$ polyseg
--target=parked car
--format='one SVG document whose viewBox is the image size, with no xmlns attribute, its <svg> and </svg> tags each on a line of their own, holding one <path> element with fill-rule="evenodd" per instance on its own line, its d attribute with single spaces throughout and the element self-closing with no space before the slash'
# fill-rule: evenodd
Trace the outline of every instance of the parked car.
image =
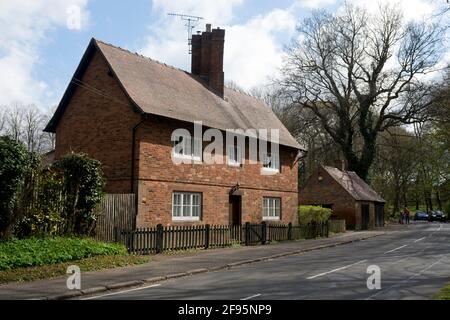
<svg viewBox="0 0 450 320">
<path fill-rule="evenodd" d="M 430 215 L 430 221 L 446 221 L 447 219 L 447 215 L 442 211 L 432 211 Z"/>
<path fill-rule="evenodd" d="M 429 216 L 428 213 L 422 211 L 418 211 L 415 213 L 414 220 L 417 221 L 427 221 L 429 220 Z"/>
</svg>

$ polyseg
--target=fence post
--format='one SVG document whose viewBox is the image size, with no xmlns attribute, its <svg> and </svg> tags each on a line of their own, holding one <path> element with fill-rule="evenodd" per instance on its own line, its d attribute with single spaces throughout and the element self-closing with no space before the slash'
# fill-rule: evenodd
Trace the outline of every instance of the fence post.
<svg viewBox="0 0 450 320">
<path fill-rule="evenodd" d="M 119 229 L 118 227 L 114 227 L 114 242 L 118 243 L 119 241 Z"/>
<path fill-rule="evenodd" d="M 325 235 L 328 239 L 329 235 L 329 226 L 328 221 L 325 226 L 326 230 L 325 228 L 326 232 L 325 230 Z"/>
<path fill-rule="evenodd" d="M 163 224 L 158 224 L 156 230 L 156 253 L 162 253 L 163 251 L 163 245 L 164 229 L 162 225 Z"/>
<path fill-rule="evenodd" d="M 250 242 L 250 224 L 251 223 L 247 222 L 245 224 L 245 246 L 249 246 Z"/>
<path fill-rule="evenodd" d="M 291 241 L 292 239 L 292 223 L 291 221 L 288 225 L 288 241 Z"/>
<path fill-rule="evenodd" d="M 262 224 L 262 231 L 261 240 L 261 244 L 264 245 L 267 243 L 267 225 L 266 221 L 263 221 Z"/>
<path fill-rule="evenodd" d="M 205 249 L 208 249 L 210 244 L 210 226 L 208 223 L 205 227 Z"/>
</svg>

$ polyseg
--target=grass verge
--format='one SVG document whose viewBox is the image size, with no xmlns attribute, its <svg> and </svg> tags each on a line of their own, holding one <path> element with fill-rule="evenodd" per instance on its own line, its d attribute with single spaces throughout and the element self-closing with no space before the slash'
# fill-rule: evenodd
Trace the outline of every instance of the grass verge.
<svg viewBox="0 0 450 320">
<path fill-rule="evenodd" d="M 450 284 L 448 285 L 447 285 L 443 288 L 442 288 L 440 292 L 433 297 L 433 300 L 450 300 Z"/>
<path fill-rule="evenodd" d="M 97 256 L 125 255 L 127 251 L 124 245 L 113 243 L 104 243 L 88 238 L 64 237 L 45 237 L 39 238 L 35 237 L 21 240 L 15 239 L 4 242 L 0 242 L 0 270 L 10 270 L 18 268 L 23 268 L 55 264 Z"/>
<path fill-rule="evenodd" d="M 80 266 L 81 272 L 99 271 L 102 270 L 141 264 L 149 262 L 150 258 L 149 256 L 129 255 L 111 255 L 109 256 L 98 256 L 56 264 L 14 269 L 0 271 L 0 284 L 3 284 L 13 282 L 22 282 L 53 278 L 66 275 L 67 268 L 72 265 Z"/>
</svg>

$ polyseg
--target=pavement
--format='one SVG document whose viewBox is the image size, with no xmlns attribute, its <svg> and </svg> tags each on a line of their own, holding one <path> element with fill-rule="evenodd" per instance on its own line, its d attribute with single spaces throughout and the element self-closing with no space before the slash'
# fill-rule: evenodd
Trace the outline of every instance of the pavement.
<svg viewBox="0 0 450 320">
<path fill-rule="evenodd" d="M 295 300 L 307 300 L 312 299 L 331 300 L 335 299 L 348 300 L 377 300 L 430 299 L 441 287 L 450 282 L 450 224 L 434 223 L 419 223 L 390 229 L 381 236 L 367 238 L 363 241 L 356 241 L 338 246 L 330 246 L 325 248 L 234 267 L 178 279 L 159 281 L 138 287 L 105 292 L 94 295 L 78 297 L 82 299 L 117 300 L 162 300 L 166 299 L 185 300 Z M 345 237 L 300 243 L 287 243 L 282 245 L 243 250 L 236 254 L 249 259 L 258 255 L 254 252 L 278 253 L 321 244 L 343 241 Z M 370 284 L 379 284 L 378 288 L 368 288 L 369 270 L 380 270 L 378 281 L 369 281 Z M 352 233 L 347 239 L 354 239 L 366 233 Z"/>
<path fill-rule="evenodd" d="M 265 266 L 264 262 L 277 264 L 282 263 L 281 258 L 353 243 L 386 235 L 396 229 L 395 227 L 377 231 L 349 232 L 328 238 L 287 242 L 263 246 L 259 246 L 204 250 L 169 255 L 165 254 L 152 256 L 151 261 L 144 265 L 106 270 L 97 272 L 81 272 L 81 290 L 68 290 L 66 285 L 67 277 L 21 283 L 13 283 L 0 286 L 0 300 L 48 299 L 57 300 L 89 297 L 93 295 L 117 293 L 123 290 L 134 290 L 148 287 L 159 286 L 161 282 L 169 282 L 176 279 L 182 283 L 193 281 L 202 274 L 214 278 L 224 272 L 230 272 L 230 275 L 242 273 L 240 266 L 246 266 L 257 269 Z M 189 297 L 184 290 L 177 294 L 173 295 L 173 298 Z M 165 298 L 171 298 L 164 293 Z"/>
</svg>

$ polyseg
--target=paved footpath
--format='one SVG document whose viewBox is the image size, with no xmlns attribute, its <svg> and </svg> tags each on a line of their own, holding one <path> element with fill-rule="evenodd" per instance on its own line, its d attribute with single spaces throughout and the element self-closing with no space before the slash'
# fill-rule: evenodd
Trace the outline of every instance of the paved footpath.
<svg viewBox="0 0 450 320">
<path fill-rule="evenodd" d="M 81 290 L 69 291 L 66 286 L 66 276 L 49 280 L 42 280 L 25 283 L 13 283 L 0 286 L 0 300 L 33 299 L 65 299 L 126 288 L 143 286 L 169 279 L 187 277 L 196 274 L 211 272 L 249 264 L 255 264 L 262 261 L 266 261 L 310 251 L 342 245 L 384 235 L 398 228 L 387 228 L 377 231 L 350 232 L 328 238 L 290 242 L 286 242 L 264 246 L 244 247 L 209 250 L 202 250 L 194 252 L 169 255 L 154 255 L 149 263 L 143 265 L 107 270 L 97 272 L 81 273 Z"/>
</svg>

